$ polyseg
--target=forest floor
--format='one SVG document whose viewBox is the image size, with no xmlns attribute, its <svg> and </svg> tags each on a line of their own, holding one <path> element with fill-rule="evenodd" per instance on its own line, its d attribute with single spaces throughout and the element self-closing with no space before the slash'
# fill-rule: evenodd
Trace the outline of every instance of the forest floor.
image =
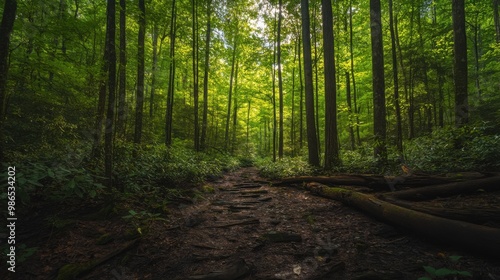
<svg viewBox="0 0 500 280">
<path fill-rule="evenodd" d="M 78 220 L 63 230 L 58 231 L 41 229 L 42 233 L 29 237 L 28 247 L 38 246 L 36 253 L 26 261 L 17 266 L 16 279 L 52 279 L 64 264 L 83 263 L 109 257 L 78 279 L 266 279 L 416 279 L 426 275 L 423 265 L 471 272 L 474 278 L 455 278 L 460 279 L 500 279 L 500 260 L 489 259 L 475 255 L 416 236 L 411 233 L 375 220 L 363 213 L 335 201 L 315 196 L 304 190 L 288 186 L 276 187 L 265 179 L 260 177 L 256 168 L 250 167 L 232 172 L 215 181 L 208 183 L 204 188 L 212 191 L 192 203 L 178 203 L 170 208 L 170 214 L 162 217 L 142 215 L 144 219 L 132 227 L 131 222 L 118 216 L 97 220 Z M 144 231 L 139 241 L 131 244 L 130 238 L 125 238 L 130 229 L 139 228 Z M 41 216 L 35 216 L 32 220 L 24 219 L 34 227 L 42 223 Z M 500 195 L 494 196 L 488 195 L 488 203 L 500 204 Z M 451 260 L 451 256 L 463 256 L 456 263 Z M 58 212 L 65 209 L 51 209 Z"/>
</svg>

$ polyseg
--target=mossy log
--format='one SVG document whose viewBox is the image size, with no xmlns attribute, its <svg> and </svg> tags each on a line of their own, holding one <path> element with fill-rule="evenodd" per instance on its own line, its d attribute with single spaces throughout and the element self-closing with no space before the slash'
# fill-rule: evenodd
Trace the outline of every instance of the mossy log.
<svg viewBox="0 0 500 280">
<path fill-rule="evenodd" d="M 407 187 L 419 187 L 442 184 L 464 181 L 464 179 L 475 179 L 471 181 L 479 180 L 478 175 L 474 176 L 432 176 L 428 175 L 424 176 L 417 175 L 391 176 L 387 176 L 371 174 L 339 174 L 341 175 L 329 176 L 306 176 L 285 178 L 278 182 L 275 182 L 274 185 L 283 185 L 297 183 L 303 183 L 316 182 L 328 185 L 364 186 L 376 190 L 384 191 L 393 190 L 396 188 Z M 481 178 L 487 175 L 483 174 Z"/>
<path fill-rule="evenodd" d="M 345 204 L 353 206 L 382 221 L 401 226 L 414 232 L 439 241 L 453 244 L 475 252 L 498 257 L 500 254 L 500 229 L 493 228 L 439 217 L 398 206 L 379 199 L 373 196 L 340 188 L 331 188 L 327 186 L 319 184 L 310 184 L 305 187 L 314 193 L 322 196 L 340 201 Z"/>
<path fill-rule="evenodd" d="M 478 224 L 489 222 L 500 222 L 500 208 L 492 209 L 479 208 L 455 209 L 450 208 L 429 206 L 419 205 L 414 202 L 405 201 L 389 198 L 391 197 L 387 197 L 383 199 L 390 203 L 413 210 L 437 216 L 449 219 L 459 220 L 473 223 Z"/>
<path fill-rule="evenodd" d="M 394 199 L 413 200 L 425 200 L 437 197 L 443 197 L 466 193 L 470 193 L 478 190 L 479 189 L 485 190 L 500 191 L 500 176 L 494 176 L 485 178 L 461 182 L 456 182 L 434 186 L 411 189 L 399 191 L 383 195 L 382 197 L 386 197 Z"/>
</svg>

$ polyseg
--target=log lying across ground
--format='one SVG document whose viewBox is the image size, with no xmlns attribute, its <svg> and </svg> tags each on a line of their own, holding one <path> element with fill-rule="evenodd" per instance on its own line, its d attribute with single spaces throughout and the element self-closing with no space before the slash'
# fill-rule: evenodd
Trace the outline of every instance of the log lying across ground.
<svg viewBox="0 0 500 280">
<path fill-rule="evenodd" d="M 374 196 L 361 193 L 340 188 L 333 188 L 320 184 L 308 184 L 305 188 L 316 194 L 340 201 L 346 204 L 351 205 L 382 221 L 401 226 L 414 232 L 442 242 L 450 243 L 478 253 L 499 257 L 500 253 L 500 229 L 493 228 L 439 217 L 398 206 L 379 199 Z"/>
<path fill-rule="evenodd" d="M 465 193 L 469 193 L 479 190 L 477 189 L 487 190 L 500 191 L 500 176 L 491 177 L 461 182 L 457 182 L 434 186 L 425 187 L 399 191 L 383 195 L 382 197 L 385 197 L 393 199 L 414 200 L 425 200 L 437 197 L 445 197 Z"/>
<path fill-rule="evenodd" d="M 419 187 L 442 184 L 458 182 L 465 180 L 477 179 L 486 177 L 486 174 L 466 174 L 462 176 L 454 176 L 450 177 L 438 176 L 424 176 L 418 175 L 406 176 L 388 176 L 369 174 L 360 175 L 356 174 L 349 174 L 329 176 L 303 176 L 299 177 L 285 178 L 278 182 L 274 183 L 274 185 L 283 185 L 297 183 L 301 183 L 316 182 L 328 185 L 338 185 L 363 186 L 378 190 L 387 191 L 392 189 L 395 187 Z"/>
</svg>

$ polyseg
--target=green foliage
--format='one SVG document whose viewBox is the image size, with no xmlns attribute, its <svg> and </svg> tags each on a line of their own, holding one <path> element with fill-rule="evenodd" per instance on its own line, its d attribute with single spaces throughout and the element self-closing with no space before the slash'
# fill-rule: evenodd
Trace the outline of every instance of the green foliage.
<svg viewBox="0 0 500 280">
<path fill-rule="evenodd" d="M 273 179 L 295 176 L 308 175 L 314 172 L 313 168 L 308 164 L 306 160 L 300 157 L 295 157 L 291 158 L 285 157 L 285 158 L 278 160 L 274 162 L 270 159 L 260 159 L 256 161 L 256 165 L 260 170 L 260 174 L 265 177 Z"/>
<path fill-rule="evenodd" d="M 406 158 L 409 164 L 421 170 L 432 172 L 445 172 L 475 170 L 493 170 L 500 167 L 500 135 L 489 135 L 484 133 L 487 127 L 479 127 L 467 126 L 469 127 L 440 129 L 435 131 L 429 136 L 420 137 L 406 144 Z"/>
<path fill-rule="evenodd" d="M 431 280 L 437 278 L 442 278 L 450 276 L 454 276 L 453 280 L 454 279 L 458 279 L 457 277 L 463 278 L 467 278 L 472 277 L 472 274 L 468 271 L 462 271 L 460 270 L 443 267 L 444 268 L 435 268 L 432 266 L 423 266 L 424 270 L 427 272 L 428 276 L 418 278 L 418 280 Z M 453 255 L 448 257 L 449 263 L 455 266 L 456 266 L 457 262 L 463 257 L 459 256 Z"/>
</svg>

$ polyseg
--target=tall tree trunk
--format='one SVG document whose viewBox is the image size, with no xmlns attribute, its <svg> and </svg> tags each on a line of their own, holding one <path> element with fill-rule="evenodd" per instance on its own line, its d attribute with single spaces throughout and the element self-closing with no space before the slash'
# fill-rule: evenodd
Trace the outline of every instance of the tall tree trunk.
<svg viewBox="0 0 500 280">
<path fill-rule="evenodd" d="M 370 0 L 371 39 L 372 45 L 372 64 L 373 86 L 374 130 L 375 145 L 374 148 L 374 155 L 377 161 L 381 164 L 385 164 L 387 160 L 386 139 L 386 118 L 385 95 L 384 67 L 383 48 L 381 14 L 380 0 Z"/>
<path fill-rule="evenodd" d="M 170 55 L 169 78 L 169 83 L 167 93 L 167 98 L 165 132 L 165 146 L 171 146 L 172 142 L 173 108 L 174 98 L 175 76 L 175 49 L 176 27 L 176 0 L 173 0 L 172 3 L 171 17 L 170 34 Z"/>
<path fill-rule="evenodd" d="M 454 72 L 455 94 L 455 125 L 458 127 L 462 126 L 468 123 L 469 118 L 468 98 L 467 86 L 468 86 L 467 80 L 468 76 L 467 61 L 467 47 L 465 23 L 465 13 L 464 0 L 452 0 L 452 15 L 454 39 Z"/>
<path fill-rule="evenodd" d="M 231 152 L 234 154 L 236 146 L 237 146 L 236 142 L 237 128 L 237 123 L 238 105 L 239 107 L 238 100 L 238 78 L 239 62 L 237 59 L 236 63 L 236 67 L 234 77 L 234 105 L 233 116 L 232 135 L 231 148 Z"/>
<path fill-rule="evenodd" d="M 351 150 L 354 151 L 355 149 L 355 137 L 352 120 L 353 113 L 352 108 L 351 91 L 350 78 L 350 74 L 347 70 L 345 73 L 346 85 L 346 96 L 348 108 L 348 115 L 349 113 L 348 120 Z"/>
<path fill-rule="evenodd" d="M 299 132 L 299 153 L 302 153 L 303 143 L 303 135 L 304 129 L 303 125 L 304 107 L 304 88 L 302 74 L 301 51 L 302 50 L 301 43 L 300 32 L 298 32 L 298 58 L 299 80 Z"/>
<path fill-rule="evenodd" d="M 149 105 L 150 105 L 149 112 L 149 116 L 151 124 L 153 121 L 153 117 L 155 108 L 154 99 L 155 101 L 156 89 L 156 80 L 158 60 L 158 35 L 159 37 L 158 30 L 158 26 L 156 22 L 155 22 L 153 27 L 152 42 L 153 51 L 152 58 L 152 64 L 151 83 L 151 87 Z M 160 47 L 160 52 L 161 50 L 161 45 Z"/>
<path fill-rule="evenodd" d="M 313 47 L 313 54 L 314 60 L 313 58 L 314 74 L 314 82 L 315 104 L 315 121 L 317 138 L 318 146 L 317 144 L 318 151 L 318 155 L 322 154 L 321 153 L 321 139 L 320 134 L 319 111 L 320 111 L 319 104 L 319 90 L 318 77 L 319 73 L 318 68 L 318 60 L 319 62 L 317 47 L 317 41 L 316 22 L 317 8 L 317 4 L 314 0 L 313 4 L 312 21 L 312 28 L 313 32 L 312 37 L 314 49 Z"/>
<path fill-rule="evenodd" d="M 349 3 L 349 8 L 350 6 L 349 13 L 349 37 L 350 43 L 349 41 L 350 59 L 350 65 L 352 78 L 353 98 L 354 105 L 354 109 L 356 124 L 356 133 L 357 145 L 361 145 L 360 133 L 359 128 L 359 112 L 357 104 L 357 97 L 356 82 L 354 69 L 354 65 L 353 42 L 353 13 L 352 0 L 350 0 Z"/>
<path fill-rule="evenodd" d="M 290 132 L 291 138 L 290 136 L 291 142 L 291 148 L 292 146 L 291 153 L 292 157 L 296 156 L 295 155 L 295 148 L 296 150 L 295 143 L 295 72 L 295 65 L 297 56 L 297 52 L 298 50 L 296 42 L 294 44 L 294 55 L 293 59 L 292 78 L 292 89 L 291 94 L 292 92 L 292 96 L 291 105 L 292 103 L 291 112 L 291 134 Z"/>
<path fill-rule="evenodd" d="M 120 45 L 119 50 L 119 57 L 118 74 L 119 78 L 118 93 L 118 113 L 116 129 L 119 136 L 123 137 L 125 134 L 126 108 L 126 62 L 127 64 L 126 55 L 126 0 L 120 0 L 120 17 L 119 21 L 120 31 L 120 37 L 119 41 Z"/>
<path fill-rule="evenodd" d="M 138 53 L 137 57 L 138 61 L 137 74 L 136 108 L 135 117 L 135 123 L 134 144 L 141 144 L 142 132 L 143 115 L 144 93 L 144 80 L 145 62 L 144 58 L 145 30 L 146 23 L 145 12 L 145 0 L 139 0 L 139 22 L 138 45 Z"/>
<path fill-rule="evenodd" d="M 324 166 L 326 170 L 331 170 L 335 165 L 339 163 L 339 149 L 337 125 L 336 83 L 335 56 L 334 42 L 332 6 L 331 0 L 322 0 L 323 41 L 324 57 L 325 92 L 325 159 Z"/>
<path fill-rule="evenodd" d="M 273 131 L 272 136 L 273 134 L 272 140 L 273 158 L 273 162 L 277 161 L 276 160 L 276 146 L 277 124 L 276 102 L 276 72 L 275 68 L 276 62 L 276 43 L 277 39 L 276 39 L 273 44 L 273 54 L 272 75 L 272 95 L 273 117 Z M 273 30 L 273 35 L 276 34 L 277 24 L 277 17 L 275 13 L 274 27 Z"/>
<path fill-rule="evenodd" d="M 7 79 L 9 67 L 9 62 L 8 60 L 9 56 L 10 36 L 12 32 L 16 16 L 17 4 L 16 0 L 6 0 L 4 6 L 2 20 L 0 26 L 0 162 L 4 162 L 5 132 L 5 123 L 7 92 Z"/>
<path fill-rule="evenodd" d="M 194 109 L 194 147 L 195 151 L 200 151 L 199 118 L 199 88 L 198 78 L 199 74 L 198 63 L 198 34 L 197 4 L 197 0 L 192 0 L 192 15 L 193 19 L 192 28 L 192 49 L 193 71 L 193 87 Z"/>
<path fill-rule="evenodd" d="M 311 165 L 316 166 L 320 165 L 318 153 L 318 143 L 315 123 L 314 100 L 314 95 L 312 73 L 311 45 L 310 38 L 310 24 L 308 0 L 301 0 L 302 31 L 303 45 L 304 65 L 305 87 L 307 134 L 308 144 L 308 160 Z"/>
<path fill-rule="evenodd" d="M 396 138 L 397 146 L 399 153 L 403 153 L 402 136 L 402 124 L 401 111 L 399 101 L 399 92 L 398 71 L 398 67 L 396 51 L 397 51 L 396 46 L 396 38 L 394 26 L 394 22 L 393 1 L 389 0 L 389 6 L 390 26 L 391 40 L 392 62 L 393 69 L 394 91 L 394 103 L 396 114 L 396 134 L 397 132 Z"/>
<path fill-rule="evenodd" d="M 107 11 L 107 38 L 106 43 L 108 51 L 108 57 L 106 57 L 107 63 L 109 65 L 108 72 L 108 96 L 107 113 L 105 129 L 105 144 L 104 148 L 105 152 L 105 176 L 107 180 L 107 184 L 110 189 L 113 185 L 113 180 L 112 176 L 113 166 L 113 140 L 114 118 L 115 101 L 116 81 L 116 65 L 115 32 L 116 34 L 115 18 L 116 0 L 108 0 Z"/>
<path fill-rule="evenodd" d="M 283 112 L 283 85 L 282 78 L 281 55 L 281 35 L 282 13 L 282 0 L 279 0 L 278 24 L 277 35 L 277 53 L 278 73 L 278 77 L 279 99 L 279 135 L 278 152 L 278 156 L 280 159 L 283 158 L 284 140 L 284 136 L 283 121 L 284 117 Z"/>
<path fill-rule="evenodd" d="M 246 127 L 246 149 L 247 153 L 250 153 L 250 145 L 249 141 L 250 129 L 250 118 L 251 104 L 251 100 L 249 97 L 248 102 L 247 114 Z"/>
<path fill-rule="evenodd" d="M 232 55 L 232 62 L 230 78 L 230 83 L 228 97 L 227 115 L 226 118 L 225 139 L 224 137 L 225 143 L 225 148 L 228 149 L 230 148 L 229 138 L 230 124 L 231 108 L 233 88 L 233 82 L 235 70 L 236 57 L 238 38 L 237 40 L 238 34 L 236 34 L 234 38 L 233 50 Z"/>
<path fill-rule="evenodd" d="M 210 50 L 211 28 L 211 0 L 208 0 L 207 5 L 207 24 L 206 28 L 205 51 L 205 60 L 203 88 L 203 104 L 202 123 L 202 127 L 200 143 L 200 147 L 203 151 L 206 147 L 207 137 L 207 129 L 208 125 L 207 121 L 208 117 L 208 79 L 209 69 L 210 63 L 209 65 Z"/>
</svg>

